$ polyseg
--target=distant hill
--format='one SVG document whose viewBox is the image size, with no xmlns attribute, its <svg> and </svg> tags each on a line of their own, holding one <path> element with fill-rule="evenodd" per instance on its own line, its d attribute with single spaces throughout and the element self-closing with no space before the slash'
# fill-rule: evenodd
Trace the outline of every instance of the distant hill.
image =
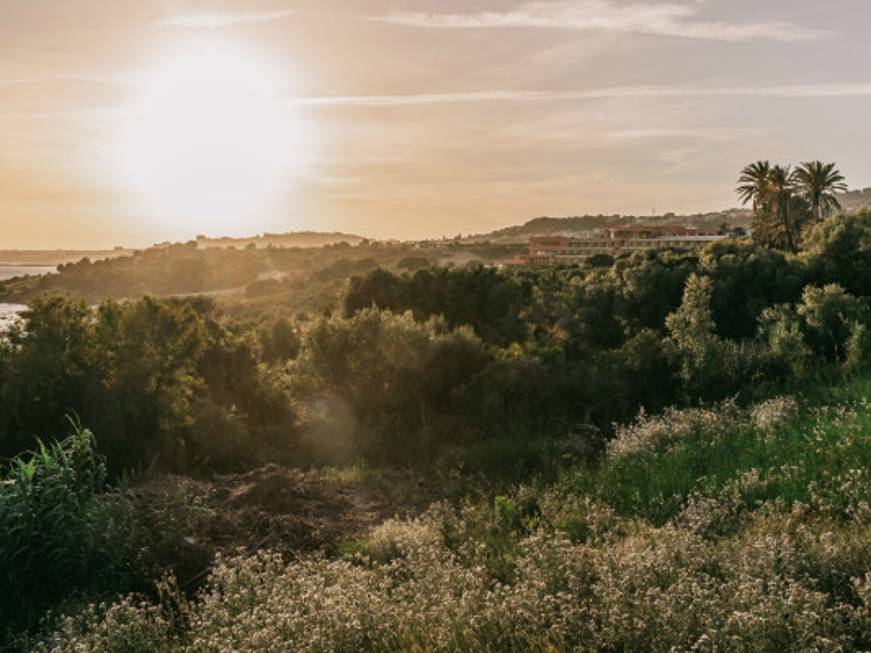
<svg viewBox="0 0 871 653">
<path fill-rule="evenodd" d="M 197 247 L 201 249 L 223 248 L 243 249 L 251 245 L 259 249 L 270 247 L 285 248 L 316 248 L 346 242 L 352 246 L 367 240 L 360 236 L 336 232 L 332 233 L 310 232 L 290 232 L 276 234 L 266 233 L 255 236 L 240 238 L 197 236 Z M 54 266 L 77 262 L 87 257 L 92 262 L 115 258 L 132 256 L 137 250 L 133 248 L 118 247 L 108 250 L 0 250 L 0 263 L 11 265 Z M 162 249 L 174 246 L 179 243 L 163 242 L 153 246 Z"/>
<path fill-rule="evenodd" d="M 119 247 L 111 250 L 8 250 L 0 250 L 0 263 L 8 265 L 37 266 L 53 266 L 75 262 L 87 258 L 92 261 L 96 261 L 133 255 L 134 250 Z"/>
<path fill-rule="evenodd" d="M 750 227 L 752 214 L 748 209 L 733 208 L 728 210 L 701 214 L 678 215 L 671 213 L 655 216 L 591 215 L 567 217 L 541 217 L 535 218 L 521 225 L 499 229 L 489 233 L 471 236 L 463 240 L 471 242 L 489 241 L 496 243 L 511 243 L 526 242 L 530 237 L 555 235 L 572 235 L 603 228 L 639 224 L 655 225 L 672 224 L 696 227 L 707 230 L 715 230 L 725 223 L 730 227 Z M 871 209 L 871 187 L 838 195 L 839 200 L 845 212 L 853 212 L 865 209 Z"/>
<path fill-rule="evenodd" d="M 504 228 L 489 233 L 470 237 L 471 241 L 487 241 L 500 243 L 525 242 L 531 237 L 561 234 L 571 235 L 602 228 L 638 224 L 656 225 L 671 224 L 697 227 L 708 230 L 718 230 L 724 223 L 730 227 L 750 227 L 751 211 L 742 209 L 732 209 L 727 211 L 688 215 L 676 215 L 672 213 L 655 216 L 592 215 L 568 217 L 540 217 L 533 219 L 522 225 Z"/>
<path fill-rule="evenodd" d="M 453 243 L 444 249 L 419 247 L 409 243 L 387 243 L 360 239 L 360 244 L 351 245 L 345 235 L 317 234 L 313 237 L 288 239 L 264 237 L 253 239 L 225 239 L 229 245 L 221 246 L 214 240 L 205 245 L 201 242 L 161 244 L 123 256 L 101 259 L 81 258 L 77 261 L 58 264 L 56 274 L 28 274 L 29 266 L 12 278 L 0 279 L 0 303 L 26 303 L 42 292 L 63 292 L 95 304 L 105 299 L 122 299 L 146 294 L 160 297 L 197 295 L 242 301 L 257 301 L 264 297 L 282 296 L 285 307 L 324 310 L 330 307 L 342 285 L 352 275 L 365 273 L 379 266 L 399 270 L 423 267 L 465 253 L 478 259 L 510 256 L 505 247 L 476 245 L 463 246 Z M 332 244 L 306 247 L 296 246 L 301 242 L 320 242 L 337 241 Z"/>
<path fill-rule="evenodd" d="M 195 239 L 199 248 L 224 248 L 229 247 L 242 248 L 253 245 L 258 248 L 274 247 L 285 248 L 297 247 L 302 248 L 320 247 L 345 242 L 351 245 L 356 245 L 365 240 L 362 236 L 337 232 L 329 233 L 306 231 L 305 232 L 271 233 L 266 233 L 257 236 L 241 238 L 232 238 L 228 237 L 214 238 L 200 235 Z"/>
<path fill-rule="evenodd" d="M 846 212 L 853 212 L 871 208 L 871 188 L 867 188 L 860 190 L 854 190 L 838 196 L 839 201 Z"/>
</svg>

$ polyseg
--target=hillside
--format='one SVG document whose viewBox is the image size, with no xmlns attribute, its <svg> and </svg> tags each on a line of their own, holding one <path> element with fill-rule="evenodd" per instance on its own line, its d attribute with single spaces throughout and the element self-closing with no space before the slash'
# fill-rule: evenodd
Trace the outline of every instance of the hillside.
<svg viewBox="0 0 871 653">
<path fill-rule="evenodd" d="M 544 216 L 535 218 L 522 225 L 507 227 L 484 234 L 469 237 L 470 242 L 489 241 L 499 243 L 525 242 L 531 237 L 561 234 L 570 234 L 609 227 L 643 224 L 655 225 L 672 224 L 697 227 L 706 230 L 717 230 L 724 224 L 733 227 L 750 227 L 752 215 L 751 210 L 735 208 L 717 212 L 681 215 L 670 213 L 654 216 L 608 215 L 591 215 L 567 217 L 552 217 Z M 871 207 L 871 187 L 838 195 L 838 199 L 844 210 L 850 213 Z"/>
<path fill-rule="evenodd" d="M 316 284 L 319 291 L 330 297 L 324 286 L 326 282 L 343 281 L 347 274 L 366 271 L 379 265 L 393 265 L 412 252 L 408 249 L 373 246 L 354 247 L 346 242 L 322 247 L 233 247 L 225 250 L 214 246 L 198 246 L 194 243 L 157 246 L 125 256 L 99 260 L 86 259 L 59 265 L 58 274 L 19 277 L 0 282 L 0 301 L 24 304 L 43 292 L 63 292 L 95 302 L 110 298 L 117 299 L 148 294 L 158 296 L 229 293 L 252 297 L 301 292 Z"/>
<path fill-rule="evenodd" d="M 351 245 L 356 245 L 365 240 L 362 236 L 337 232 L 329 233 L 306 231 L 302 232 L 274 233 L 265 233 L 261 235 L 240 238 L 197 236 L 196 241 L 200 248 L 244 248 L 252 245 L 258 248 L 274 247 L 279 248 L 306 248 L 321 247 L 345 242 Z"/>
<path fill-rule="evenodd" d="M 79 261 L 85 258 L 94 261 L 133 255 L 134 250 L 120 247 L 110 250 L 65 250 L 61 249 L 47 250 L 0 249 L 0 263 L 8 265 L 37 266 L 55 266 Z"/>
<path fill-rule="evenodd" d="M 83 258 L 58 265 L 58 274 L 20 276 L 0 281 L 0 302 L 25 304 L 44 292 L 62 292 L 94 302 L 149 294 L 155 296 L 208 295 L 251 302 L 273 304 L 281 300 L 285 305 L 302 310 L 323 310 L 334 300 L 336 292 L 351 275 L 364 273 L 379 266 L 388 269 L 412 270 L 438 263 L 447 265 L 500 259 L 514 254 L 514 248 L 505 245 L 448 243 L 428 246 L 395 242 L 384 243 L 341 234 L 290 234 L 282 236 L 263 236 L 248 240 L 210 239 L 182 244 L 167 244 L 108 258 Z M 322 246 L 301 244 L 330 241 Z"/>
<path fill-rule="evenodd" d="M 609 227 L 624 226 L 642 223 L 652 225 L 674 224 L 697 227 L 706 230 L 716 230 L 725 224 L 731 227 L 750 227 L 751 211 L 739 209 L 732 209 L 726 211 L 703 214 L 679 215 L 669 213 L 657 216 L 594 215 L 567 217 L 537 217 L 522 225 L 509 227 L 470 237 L 472 241 L 488 241 L 500 243 L 525 242 L 532 237 L 559 234 L 571 234 Z"/>
<path fill-rule="evenodd" d="M 196 238 L 197 247 L 204 249 L 241 249 L 252 246 L 259 249 L 268 248 L 316 248 L 345 242 L 354 246 L 367 239 L 360 236 L 336 232 L 332 233 L 312 232 L 289 232 L 275 234 L 269 233 L 243 238 L 220 237 L 214 238 L 201 235 Z M 141 250 L 119 246 L 112 249 L 78 250 L 55 249 L 51 250 L 0 249 L 0 263 L 11 265 L 54 266 L 75 263 L 86 258 L 92 262 L 132 256 Z M 175 243 L 165 242 L 152 246 L 156 249 L 172 247 Z"/>
<path fill-rule="evenodd" d="M 864 209 L 871 208 L 871 188 L 865 188 L 861 190 L 854 190 L 838 196 L 838 199 L 843 209 L 848 212 L 855 212 Z"/>
</svg>

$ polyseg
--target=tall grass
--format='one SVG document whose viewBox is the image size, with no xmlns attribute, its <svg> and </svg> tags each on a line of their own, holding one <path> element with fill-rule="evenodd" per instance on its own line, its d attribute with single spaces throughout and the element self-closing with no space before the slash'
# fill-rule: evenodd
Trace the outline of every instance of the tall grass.
<svg viewBox="0 0 871 653">
<path fill-rule="evenodd" d="M 89 431 L 77 428 L 68 439 L 47 445 L 40 443 L 37 451 L 12 459 L 0 479 L 0 633 L 13 627 L 26 627 L 32 624 L 47 607 L 76 590 L 101 584 L 116 585 L 116 574 L 125 574 L 126 554 L 119 545 L 123 516 L 120 507 L 101 494 L 106 478 L 105 462 L 96 450 L 93 436 Z"/>
<path fill-rule="evenodd" d="M 693 409 L 667 411 L 663 416 L 643 417 L 631 425 L 619 430 L 606 458 L 597 468 L 578 467 L 563 475 L 562 484 L 567 491 L 591 494 L 613 506 L 622 515 L 643 517 L 661 525 L 674 516 L 694 492 L 713 496 L 749 473 L 758 477 L 758 482 L 741 490 L 747 504 L 771 499 L 808 504 L 821 499 L 821 493 L 836 491 L 833 487 L 871 467 L 871 381 L 858 379 L 834 389 L 820 389 L 798 402 L 787 397 L 770 400 L 747 410 L 728 403 L 711 410 Z M 831 407 L 817 407 L 816 400 L 824 397 L 839 402 Z"/>
</svg>

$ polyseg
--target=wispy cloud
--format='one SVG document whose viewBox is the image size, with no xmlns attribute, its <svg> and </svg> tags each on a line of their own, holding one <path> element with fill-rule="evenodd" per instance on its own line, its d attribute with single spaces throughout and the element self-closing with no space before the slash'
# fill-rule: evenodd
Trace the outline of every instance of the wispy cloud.
<svg viewBox="0 0 871 653">
<path fill-rule="evenodd" d="M 630 141 L 686 139 L 697 141 L 722 142 L 729 142 L 743 140 L 750 137 L 757 137 L 766 131 L 761 129 L 707 128 L 667 128 L 646 128 L 626 129 L 607 131 L 604 135 L 609 139 L 620 139 Z"/>
<path fill-rule="evenodd" d="M 129 85 L 133 83 L 131 80 L 121 77 L 117 77 L 94 75 L 62 74 L 52 74 L 52 75 L 12 78 L 4 78 L 0 77 L 0 86 L 33 85 L 43 85 L 64 83 L 81 84 L 110 85 Z"/>
<path fill-rule="evenodd" d="M 50 81 L 45 78 L 35 78 L 12 78 L 0 79 L 0 86 L 8 86 L 23 85 L 44 83 L 46 81 Z"/>
<path fill-rule="evenodd" d="M 802 41 L 818 39 L 827 36 L 826 32 L 786 22 L 728 23 L 698 20 L 698 15 L 704 0 L 680 3 L 639 3 L 621 6 L 612 0 L 559 0 L 554 2 L 534 1 L 519 5 L 516 9 L 505 12 L 492 12 L 443 14 L 416 12 L 401 12 L 375 18 L 384 22 L 424 28 L 459 29 L 522 27 L 576 30 L 607 30 L 699 39 L 726 41 L 768 40 L 779 41 Z"/>
<path fill-rule="evenodd" d="M 429 94 L 330 96 L 299 98 L 291 101 L 296 105 L 315 106 L 397 107 L 418 105 L 493 102 L 538 102 L 617 98 L 728 97 L 817 98 L 828 97 L 871 97 L 871 82 L 795 85 L 706 87 L 664 86 L 638 86 L 559 91 L 494 90 L 468 92 Z"/>
<path fill-rule="evenodd" d="M 287 18 L 297 13 L 291 10 L 270 12 L 229 14 L 225 13 L 203 13 L 174 16 L 160 21 L 161 26 L 171 28 L 206 29 L 217 29 L 226 28 L 238 25 L 264 23 Z"/>
</svg>

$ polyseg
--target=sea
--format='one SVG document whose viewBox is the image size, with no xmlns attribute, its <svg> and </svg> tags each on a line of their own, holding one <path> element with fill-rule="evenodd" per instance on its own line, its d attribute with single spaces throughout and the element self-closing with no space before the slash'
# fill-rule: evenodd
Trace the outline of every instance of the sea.
<svg viewBox="0 0 871 653">
<path fill-rule="evenodd" d="M 56 271 L 56 267 L 40 266 L 33 266 L 9 264 L 0 263 L 0 281 L 23 275 L 38 275 L 51 273 Z M 6 303 L 0 303 L 0 333 L 5 332 L 18 316 L 19 312 L 27 308 L 23 305 Z"/>
<path fill-rule="evenodd" d="M 38 275 L 56 272 L 56 267 L 42 266 L 35 266 L 15 264 L 10 264 L 0 263 L 0 281 L 6 280 L 17 276 L 34 275 Z"/>
<path fill-rule="evenodd" d="M 16 304 L 0 303 L 0 333 L 5 332 L 10 327 L 17 317 L 20 311 L 24 310 L 27 306 Z"/>
</svg>

